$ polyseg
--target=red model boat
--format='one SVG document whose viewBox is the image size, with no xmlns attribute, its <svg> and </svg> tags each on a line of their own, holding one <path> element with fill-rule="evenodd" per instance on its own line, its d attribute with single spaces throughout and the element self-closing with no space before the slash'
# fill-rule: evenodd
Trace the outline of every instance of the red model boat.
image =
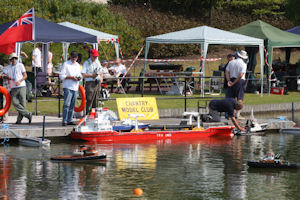
<svg viewBox="0 0 300 200">
<path fill-rule="evenodd" d="M 170 125 L 150 126 L 138 122 L 137 119 L 142 114 L 133 114 L 129 115 L 127 119 L 121 122 L 116 122 L 110 119 L 109 110 L 100 108 L 95 111 L 95 116 L 89 116 L 85 118 L 77 125 L 71 133 L 71 137 L 74 139 L 77 139 L 89 141 L 108 142 L 141 141 L 172 139 L 180 140 L 187 139 L 194 139 L 208 137 L 217 135 L 224 136 L 232 136 L 233 126 L 229 126 L 211 127 L 204 130 L 200 125 L 200 116 L 198 112 L 187 112 L 183 113 L 189 118 L 189 123 L 185 125 Z M 197 123 L 196 128 L 192 123 L 192 119 L 195 115 L 197 118 Z M 119 127 L 123 126 L 126 128 L 121 128 L 115 129 L 116 124 L 121 124 L 117 126 Z M 130 118 L 134 118 L 136 120 L 131 120 Z"/>
<path fill-rule="evenodd" d="M 89 141 L 97 141 L 101 142 L 116 141 L 114 142 L 123 141 L 146 140 L 174 139 L 180 139 L 184 140 L 185 139 L 200 138 L 220 135 L 223 136 L 231 136 L 232 134 L 233 126 L 222 126 L 218 127 L 211 127 L 206 129 L 192 130 L 161 130 L 157 131 L 153 130 L 153 131 L 148 130 L 142 131 L 124 132 L 108 131 L 86 132 L 72 131 L 70 136 L 74 139 L 77 139 Z"/>
<path fill-rule="evenodd" d="M 52 162 L 53 161 L 70 162 L 95 162 L 97 163 L 101 161 L 106 161 L 106 155 L 104 154 L 98 155 L 98 152 L 94 149 L 90 147 L 86 147 L 85 145 L 81 145 L 80 148 L 73 152 L 73 155 L 61 156 L 55 157 L 51 157 Z"/>
</svg>

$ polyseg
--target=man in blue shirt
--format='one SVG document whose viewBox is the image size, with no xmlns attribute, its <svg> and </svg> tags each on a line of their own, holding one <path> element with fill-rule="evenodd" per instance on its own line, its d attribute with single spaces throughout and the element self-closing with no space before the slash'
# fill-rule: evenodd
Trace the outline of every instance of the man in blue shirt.
<svg viewBox="0 0 300 200">
<path fill-rule="evenodd" d="M 237 111 L 242 109 L 243 108 L 243 104 L 242 103 L 237 101 L 233 98 L 226 98 L 222 100 L 212 100 L 209 104 L 209 114 L 211 118 L 210 122 L 220 122 L 220 112 L 224 112 L 228 113 L 228 117 L 232 120 L 233 123 L 236 127 L 237 128 L 242 131 L 245 131 L 245 128 L 244 128 L 239 125 L 239 123 L 235 117 L 234 112 L 235 109 Z"/>
</svg>

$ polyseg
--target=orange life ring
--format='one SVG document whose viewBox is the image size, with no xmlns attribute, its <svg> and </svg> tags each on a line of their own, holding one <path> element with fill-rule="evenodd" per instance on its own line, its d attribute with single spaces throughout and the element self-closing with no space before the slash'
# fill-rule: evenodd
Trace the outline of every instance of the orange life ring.
<svg viewBox="0 0 300 200">
<path fill-rule="evenodd" d="M 83 86 L 79 85 L 79 91 L 81 95 L 81 103 L 79 107 L 76 107 L 75 105 L 74 110 L 75 112 L 79 112 L 83 111 L 86 105 L 86 99 L 85 88 L 84 90 Z"/>
<path fill-rule="evenodd" d="M 5 96 L 6 100 L 6 105 L 5 103 L 4 109 L 3 107 L 0 111 L 0 116 L 4 116 L 5 114 L 6 113 L 7 113 L 11 105 L 11 97 L 7 89 L 1 86 L 0 87 L 0 93 L 1 93 Z"/>
</svg>

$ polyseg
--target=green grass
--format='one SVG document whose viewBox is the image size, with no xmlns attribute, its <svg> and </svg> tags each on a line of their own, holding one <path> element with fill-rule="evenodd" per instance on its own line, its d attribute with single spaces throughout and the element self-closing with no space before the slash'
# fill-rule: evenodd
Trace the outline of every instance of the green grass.
<svg viewBox="0 0 300 200">
<path fill-rule="evenodd" d="M 245 94 L 245 102 L 244 100 L 245 105 L 271 104 L 283 103 L 300 102 L 300 92 L 289 92 L 289 95 L 283 95 L 265 94 L 261 97 L 260 95 L 254 94 Z M 38 114 L 42 114 L 57 115 L 58 113 L 58 101 L 39 101 L 37 105 Z M 184 99 L 166 99 L 168 100 L 157 99 L 158 109 L 167 109 L 184 108 Z M 104 106 L 112 110 L 117 110 L 116 101 L 111 100 L 104 102 Z M 126 95 L 118 94 L 112 94 L 111 97 L 113 98 L 136 97 L 140 97 L 140 94 L 130 94 Z M 193 108 L 192 107 L 196 108 L 198 103 L 199 99 L 187 99 L 187 107 Z M 27 103 L 27 107 L 29 111 L 34 112 L 35 105 L 34 101 L 31 103 Z M 145 95 L 145 97 L 153 96 L 158 97 L 168 97 L 165 95 Z M 214 97 L 218 98 L 223 96 L 213 96 L 206 95 L 206 97 L 210 97 L 213 99 Z M 52 98 L 39 98 L 39 100 L 44 100 L 48 99 L 51 100 L 55 100 Z M 9 111 L 16 111 L 12 105 Z M 205 105 L 205 101 L 201 101 L 200 105 L 203 106 Z M 61 102 L 61 113 L 62 111 L 63 99 Z M 181 97 L 179 96 L 167 96 L 170 97 Z M 195 97 L 200 95 L 192 95 Z"/>
</svg>

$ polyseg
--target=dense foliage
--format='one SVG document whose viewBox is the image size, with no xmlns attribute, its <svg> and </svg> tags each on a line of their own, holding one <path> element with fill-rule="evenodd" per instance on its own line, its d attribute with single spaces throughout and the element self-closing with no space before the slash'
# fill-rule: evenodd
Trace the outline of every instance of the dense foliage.
<svg viewBox="0 0 300 200">
<path fill-rule="evenodd" d="M 106 5 L 84 2 L 86 1 L 72 0 L 46 0 L 48 1 L 40 0 L 1 0 L 0 3 L 1 10 L 0 17 L 0 24 L 15 20 L 32 7 L 34 7 L 36 16 L 55 22 L 59 22 L 68 21 L 80 25 L 105 32 L 117 35 L 119 36 L 121 45 L 124 50 L 124 54 L 133 55 L 141 48 L 144 39 L 137 28 L 129 26 L 125 21 L 121 15 L 114 15 L 109 12 Z M 61 44 L 55 44 L 51 46 L 51 50 L 54 54 L 54 64 L 60 61 L 62 50 Z M 105 42 L 101 44 L 109 58 L 115 57 L 113 45 L 109 44 L 108 46 Z M 33 45 L 26 44 L 23 48 L 30 57 Z M 87 55 L 79 45 L 72 45 L 70 49 L 75 49 L 82 52 L 86 59 Z M 31 65 L 31 59 L 24 60 L 26 65 Z M 104 54 L 100 51 L 100 60 L 105 58 Z"/>
<path fill-rule="evenodd" d="M 133 58 L 142 46 L 146 37 L 189 28 L 210 24 L 210 26 L 226 30 L 230 30 L 258 19 L 260 19 L 284 30 L 295 26 L 284 18 L 285 9 L 289 10 L 285 13 L 295 22 L 300 21 L 299 8 L 299 0 L 200 0 L 170 0 L 166 1 L 158 0 L 109 0 L 109 5 L 98 4 L 81 0 L 0 0 L 1 9 L 0 18 L 0 24 L 10 21 L 15 20 L 32 7 L 34 7 L 36 12 L 36 16 L 55 22 L 69 21 L 73 23 L 105 32 L 118 35 L 120 39 L 122 51 L 126 58 Z M 198 45 L 163 45 L 153 44 L 150 49 L 150 56 L 154 58 L 165 57 L 184 56 L 190 54 L 199 54 L 200 49 Z M 102 46 L 110 60 L 114 57 L 114 49 L 111 44 L 107 45 L 104 41 L 100 47 L 100 60 L 107 58 L 101 50 Z M 54 55 L 54 64 L 60 61 L 62 51 L 61 44 L 51 44 L 51 50 Z M 25 44 L 22 50 L 26 52 L 30 58 L 33 47 L 33 44 Z M 79 44 L 73 44 L 70 49 L 77 50 L 84 55 L 85 60 L 87 56 Z M 31 65 L 31 59 L 25 59 L 25 65 Z"/>
<path fill-rule="evenodd" d="M 191 16 L 196 16 L 200 13 L 206 12 L 213 7 L 218 8 L 225 7 L 232 11 L 237 12 L 245 13 L 255 15 L 284 15 L 285 7 L 287 0 L 226 0 L 228 1 L 220 0 L 170 0 L 166 1 L 156 0 L 110 0 L 109 3 L 117 5 L 123 5 L 127 6 L 132 5 L 137 5 L 141 6 L 141 5 L 165 12 L 171 12 L 175 14 L 181 14 Z"/>
<path fill-rule="evenodd" d="M 287 12 L 286 14 L 288 18 L 294 22 L 299 25 L 300 23 L 300 11 L 299 13 L 300 7 L 300 1 L 298 0 L 286 0 L 288 1 L 287 6 Z"/>
</svg>

